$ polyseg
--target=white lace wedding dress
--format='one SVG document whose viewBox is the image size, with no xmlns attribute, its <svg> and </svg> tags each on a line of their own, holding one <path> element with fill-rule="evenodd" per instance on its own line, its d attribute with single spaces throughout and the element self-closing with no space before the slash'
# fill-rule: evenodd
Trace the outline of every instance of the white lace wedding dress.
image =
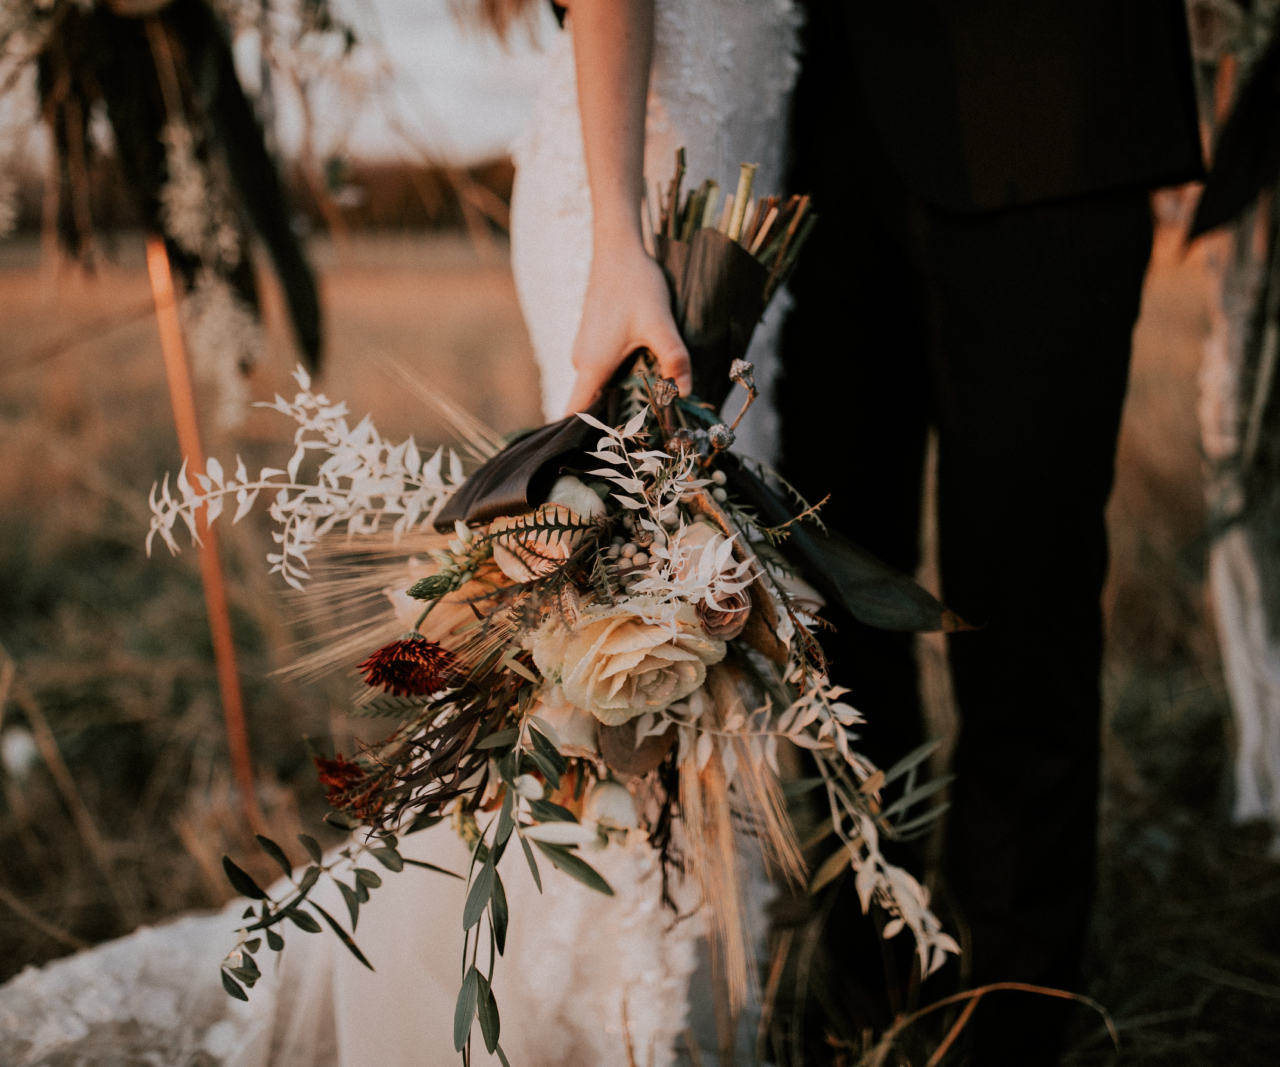
<svg viewBox="0 0 1280 1067">
<path fill-rule="evenodd" d="M 0 1062 L 7 1067 L 125 1067 L 442 1067 L 459 1061 L 452 1042 L 454 1005 L 461 976 L 463 883 L 428 872 L 409 870 L 388 878 L 362 913 L 356 939 L 378 970 L 371 975 L 330 935 L 289 930 L 283 954 L 258 953 L 265 973 L 245 1004 L 229 999 L 219 985 L 218 962 L 232 945 L 245 901 L 234 902 L 219 914 L 185 917 L 20 975 L 0 989 Z M 543 865 L 543 894 L 537 892 L 517 848 L 501 864 L 511 912 L 510 940 L 495 975 L 504 1049 L 513 1067 L 667 1066 L 676 1058 L 676 1038 L 689 1024 L 690 979 L 695 973 L 698 920 L 680 921 L 661 904 L 657 856 L 638 838 L 592 857 L 618 895 L 609 899 Z M 657 0 L 655 56 L 647 126 L 646 176 L 651 183 L 669 181 L 676 147 L 687 148 L 689 182 L 711 177 L 732 190 L 740 161 L 759 163 L 757 190 L 780 193 L 789 95 L 798 67 L 796 44 L 799 16 L 792 0 Z M 591 211 L 579 125 L 570 27 L 557 40 L 531 126 L 516 147 L 517 176 L 512 215 L 512 266 L 541 371 L 545 415 L 561 416 L 574 380 L 570 356 L 581 313 L 591 255 Z M 404 840 L 404 854 L 464 872 L 468 853 L 445 823 Z M 775 300 L 750 352 L 766 394 L 774 375 L 773 341 L 783 310 Z M 774 432 L 769 406 L 758 403 L 740 439 L 749 451 L 766 458 Z M 321 886 L 319 899 L 333 915 L 345 915 L 345 907 Z M 765 887 L 750 895 L 761 928 Z M 477 1028 L 472 1056 L 487 1061 Z"/>
</svg>

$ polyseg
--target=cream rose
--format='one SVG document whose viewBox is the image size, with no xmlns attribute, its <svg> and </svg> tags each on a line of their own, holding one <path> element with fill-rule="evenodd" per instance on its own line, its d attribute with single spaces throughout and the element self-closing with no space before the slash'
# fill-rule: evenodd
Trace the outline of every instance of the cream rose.
<svg viewBox="0 0 1280 1067">
<path fill-rule="evenodd" d="M 659 606 L 633 600 L 619 606 L 586 612 L 571 631 L 549 626 L 538 632 L 533 641 L 533 657 L 544 677 L 559 683 L 568 702 L 593 714 L 605 725 L 617 726 L 645 712 L 661 710 L 702 686 L 708 665 L 721 661 L 725 653 L 725 642 L 708 637 L 700 627 L 693 607 L 687 604 Z"/>
</svg>

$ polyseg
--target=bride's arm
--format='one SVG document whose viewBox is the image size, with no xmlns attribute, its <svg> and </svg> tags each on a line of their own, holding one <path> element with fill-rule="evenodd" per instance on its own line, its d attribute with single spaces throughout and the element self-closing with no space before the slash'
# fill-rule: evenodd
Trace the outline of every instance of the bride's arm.
<svg viewBox="0 0 1280 1067">
<path fill-rule="evenodd" d="M 640 204 L 644 187 L 643 166 L 646 100 L 653 45 L 653 0 L 571 0 L 571 15 L 586 166 L 591 190 L 593 214 L 593 261 L 572 361 L 578 373 L 569 411 L 586 409 L 628 353 L 645 346 L 654 353 L 664 376 L 675 378 L 682 394 L 690 390 L 689 356 L 674 324 L 664 275 L 645 250 L 640 225 Z"/>
</svg>

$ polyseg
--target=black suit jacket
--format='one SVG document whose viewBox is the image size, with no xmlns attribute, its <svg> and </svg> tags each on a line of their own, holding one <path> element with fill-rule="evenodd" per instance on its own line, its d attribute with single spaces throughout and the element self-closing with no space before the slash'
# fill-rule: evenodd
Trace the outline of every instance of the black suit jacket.
<svg viewBox="0 0 1280 1067">
<path fill-rule="evenodd" d="M 988 210 L 1126 187 L 1159 187 L 1202 177 L 1201 147 L 1186 19 L 1182 0 L 843 0 L 852 52 L 865 101 L 888 156 L 915 192 L 933 206 L 960 211 Z"/>
</svg>

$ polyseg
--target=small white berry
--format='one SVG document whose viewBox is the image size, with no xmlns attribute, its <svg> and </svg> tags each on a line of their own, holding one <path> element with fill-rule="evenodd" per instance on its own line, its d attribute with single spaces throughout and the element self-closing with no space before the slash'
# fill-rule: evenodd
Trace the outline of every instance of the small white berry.
<svg viewBox="0 0 1280 1067">
<path fill-rule="evenodd" d="M 727 493 L 725 489 L 721 487 L 716 487 L 712 492 L 712 496 L 715 501 L 721 503 L 725 502 L 727 499 Z"/>
</svg>

